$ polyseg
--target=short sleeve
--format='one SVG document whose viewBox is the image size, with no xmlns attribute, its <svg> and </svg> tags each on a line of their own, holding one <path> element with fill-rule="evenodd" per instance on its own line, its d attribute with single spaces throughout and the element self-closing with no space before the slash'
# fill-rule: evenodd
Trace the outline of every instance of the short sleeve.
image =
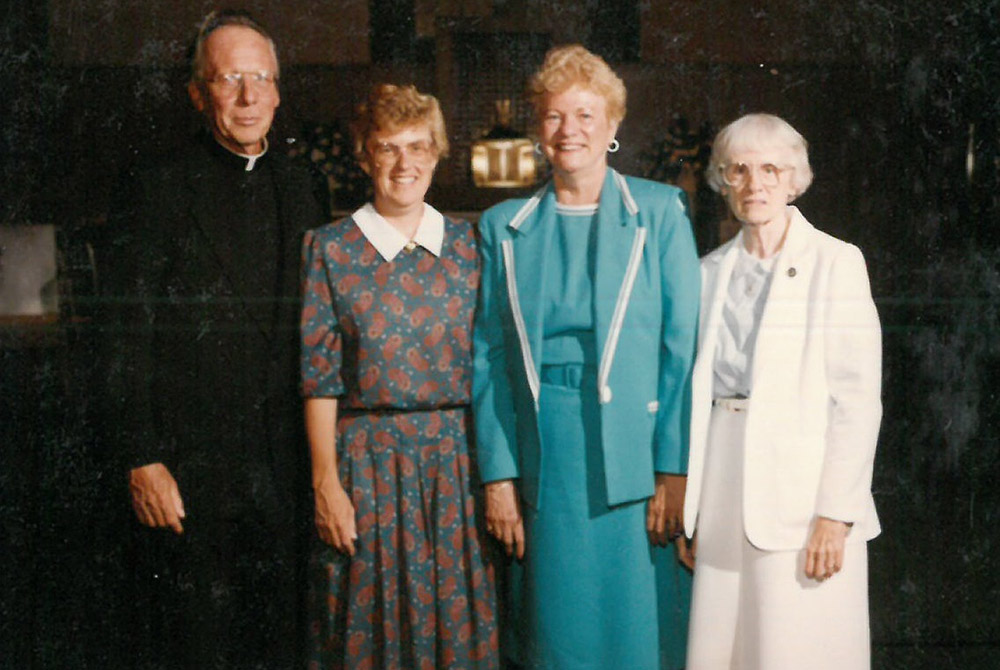
<svg viewBox="0 0 1000 670">
<path fill-rule="evenodd" d="M 301 352 L 301 392 L 304 397 L 334 397 L 342 395 L 345 390 L 341 375 L 343 340 L 336 310 L 332 297 L 331 278 L 322 236 L 315 231 L 308 231 L 304 237 L 302 255 L 302 310 L 300 324 Z"/>
</svg>

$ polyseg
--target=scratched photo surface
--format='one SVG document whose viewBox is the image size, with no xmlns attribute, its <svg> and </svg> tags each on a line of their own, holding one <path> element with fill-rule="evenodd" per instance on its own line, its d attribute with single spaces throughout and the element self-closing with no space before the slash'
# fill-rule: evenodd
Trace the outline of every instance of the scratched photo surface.
<svg viewBox="0 0 1000 670">
<path fill-rule="evenodd" d="M 816 182 L 796 204 L 818 228 L 861 247 L 883 329 L 883 418 L 872 487 L 884 532 L 869 545 L 873 668 L 984 669 L 1000 665 L 1000 436 L 1000 2 L 996 0 L 894 0 L 835 3 L 812 0 L 447 0 L 256 1 L 227 3 L 253 12 L 269 28 L 279 48 L 281 98 L 268 149 L 308 159 L 327 187 L 332 216 L 348 214 L 370 197 L 369 181 L 352 159 L 348 127 L 353 109 L 374 81 L 410 83 L 439 97 L 448 127 L 451 155 L 439 165 L 427 199 L 436 209 L 470 218 L 503 199 L 534 190 L 477 188 L 470 167 L 471 146 L 498 124 L 497 101 L 509 100 L 509 126 L 529 135 L 534 129 L 523 86 L 550 46 L 578 41 L 605 58 L 627 85 L 628 106 L 609 165 L 624 173 L 675 183 L 687 190 L 700 254 L 726 238 L 725 205 L 703 182 L 707 145 L 720 127 L 747 112 L 772 112 L 790 121 L 807 140 Z M 206 1 L 40 0 L 10 4 L 0 19 L 0 225 L 0 240 L 23 239 L 20 226 L 46 231 L 48 246 L 36 264 L 0 260 L 2 267 L 30 274 L 55 264 L 59 279 L 24 283 L 31 296 L 6 297 L 3 303 L 45 306 L 0 315 L 0 668 L 128 668 L 156 631 L 134 632 L 136 523 L 129 501 L 125 461 L 115 428 L 120 417 L 106 396 L 117 370 L 109 369 L 116 242 L 121 234 L 108 215 L 125 169 L 145 157 L 175 152 L 202 124 L 187 97 L 187 50 L 201 17 L 215 5 Z"/>
</svg>

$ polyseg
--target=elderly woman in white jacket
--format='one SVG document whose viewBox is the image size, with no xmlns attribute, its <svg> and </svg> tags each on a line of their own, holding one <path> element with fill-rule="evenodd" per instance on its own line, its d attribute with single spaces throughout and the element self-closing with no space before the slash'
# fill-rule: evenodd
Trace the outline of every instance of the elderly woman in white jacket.
<svg viewBox="0 0 1000 670">
<path fill-rule="evenodd" d="M 699 348 L 693 374 L 689 468 L 684 514 L 686 533 L 695 540 L 682 554 L 695 568 L 687 666 L 689 670 L 796 668 L 850 670 L 870 667 L 866 542 L 881 532 L 871 493 L 873 461 L 880 421 L 881 334 L 864 261 L 859 249 L 815 229 L 791 202 L 812 183 L 805 139 L 783 119 L 767 114 L 750 114 L 737 120 L 718 133 L 709 167 L 710 184 L 724 196 L 741 229 L 736 237 L 703 258 Z"/>
</svg>

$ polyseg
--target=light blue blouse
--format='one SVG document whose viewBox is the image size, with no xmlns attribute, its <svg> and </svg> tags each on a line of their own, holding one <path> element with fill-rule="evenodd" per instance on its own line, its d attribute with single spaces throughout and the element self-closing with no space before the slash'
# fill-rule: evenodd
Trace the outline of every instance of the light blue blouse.
<svg viewBox="0 0 1000 670">
<path fill-rule="evenodd" d="M 751 397 L 753 353 L 778 254 L 766 259 L 760 259 L 750 254 L 741 243 L 738 258 L 731 276 L 722 313 L 722 321 L 713 366 L 713 397 Z"/>
</svg>

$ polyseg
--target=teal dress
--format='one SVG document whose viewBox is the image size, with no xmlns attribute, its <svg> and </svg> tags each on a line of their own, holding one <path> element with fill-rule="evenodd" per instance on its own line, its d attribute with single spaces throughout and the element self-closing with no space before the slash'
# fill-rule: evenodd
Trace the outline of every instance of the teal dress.
<svg viewBox="0 0 1000 670">
<path fill-rule="evenodd" d="M 597 359 L 593 312 L 594 241 L 597 209 L 557 206 L 551 252 L 546 267 L 541 374 L 538 417 L 542 442 L 547 445 L 542 466 L 547 474 L 539 490 L 539 505 L 524 507 L 526 550 L 523 561 L 513 563 L 510 575 L 510 624 L 505 641 L 506 655 L 524 668 L 576 670 L 618 668 L 640 670 L 683 668 L 691 578 L 677 562 L 673 548 L 651 548 L 645 529 L 645 500 L 609 507 L 601 446 L 597 384 Z"/>
</svg>

